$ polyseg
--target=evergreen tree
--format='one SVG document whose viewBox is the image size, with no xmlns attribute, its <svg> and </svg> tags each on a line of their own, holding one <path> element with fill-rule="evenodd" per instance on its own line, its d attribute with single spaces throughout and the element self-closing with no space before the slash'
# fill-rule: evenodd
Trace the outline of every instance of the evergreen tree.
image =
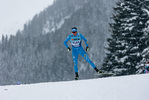
<svg viewBox="0 0 149 100">
<path fill-rule="evenodd" d="M 106 48 L 108 52 L 103 64 L 103 70 L 109 71 L 113 71 L 117 74 L 115 75 L 122 75 L 135 74 L 137 70 L 136 66 L 139 64 L 142 58 L 141 52 L 148 46 L 145 43 L 146 39 L 142 37 L 144 37 L 144 28 L 146 27 L 146 23 L 148 20 L 149 19 L 147 13 L 143 11 L 144 6 L 147 6 L 145 0 L 124 0 L 122 1 L 117 2 L 117 7 L 114 8 L 114 13 L 112 18 L 113 18 L 114 21 L 115 22 L 110 24 L 111 30 L 112 33 L 111 38 L 108 39 L 109 46 Z"/>
<path fill-rule="evenodd" d="M 146 62 L 149 61 L 149 20 L 147 17 L 144 30 L 144 36 L 142 38 L 146 41 L 144 41 L 146 46 L 148 46 L 143 50 L 142 55 L 142 59 L 138 65 L 137 66 L 137 73 L 141 73 L 144 72 L 144 67 L 146 66 Z M 145 1 L 144 4 L 143 8 L 142 9 L 148 16 L 149 18 L 149 8 L 148 4 L 149 6 L 149 1 Z"/>
</svg>

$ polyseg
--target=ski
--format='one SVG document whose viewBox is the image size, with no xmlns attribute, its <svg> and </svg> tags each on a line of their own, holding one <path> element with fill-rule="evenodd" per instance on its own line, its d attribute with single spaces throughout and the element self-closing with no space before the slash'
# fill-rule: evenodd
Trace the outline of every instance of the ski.
<svg viewBox="0 0 149 100">
<path fill-rule="evenodd" d="M 102 77 L 111 76 L 115 74 L 113 73 L 98 73 L 94 75 L 96 75 L 97 76 Z"/>
<path fill-rule="evenodd" d="M 77 77 L 73 80 L 78 80 L 80 78 Z"/>
</svg>

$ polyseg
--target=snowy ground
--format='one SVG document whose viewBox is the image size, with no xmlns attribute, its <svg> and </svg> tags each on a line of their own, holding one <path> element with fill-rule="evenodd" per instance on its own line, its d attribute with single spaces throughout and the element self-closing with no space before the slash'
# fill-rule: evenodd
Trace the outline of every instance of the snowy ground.
<svg viewBox="0 0 149 100">
<path fill-rule="evenodd" d="M 71 81 L 63 82 L 58 82 L 42 83 L 26 85 L 20 85 L 4 86 L 0 86 L 0 100 L 149 100 L 148 98 L 149 84 L 149 74 L 145 74 L 143 75 L 136 75 L 119 77 L 105 78 L 94 79 L 88 80 Z"/>
</svg>

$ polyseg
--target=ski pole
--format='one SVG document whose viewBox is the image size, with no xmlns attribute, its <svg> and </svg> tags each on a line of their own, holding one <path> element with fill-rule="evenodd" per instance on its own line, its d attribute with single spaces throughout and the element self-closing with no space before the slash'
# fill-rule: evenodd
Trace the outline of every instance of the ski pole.
<svg viewBox="0 0 149 100">
<path fill-rule="evenodd" d="M 93 56 L 94 54 L 90 49 L 89 51 Z"/>
</svg>

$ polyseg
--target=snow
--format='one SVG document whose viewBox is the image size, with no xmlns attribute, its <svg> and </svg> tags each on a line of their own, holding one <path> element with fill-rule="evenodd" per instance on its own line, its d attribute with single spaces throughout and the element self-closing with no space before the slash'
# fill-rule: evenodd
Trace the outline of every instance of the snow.
<svg viewBox="0 0 149 100">
<path fill-rule="evenodd" d="M 133 46 L 135 47 L 131 48 L 131 51 L 135 50 L 139 48 L 138 46 Z"/>
<path fill-rule="evenodd" d="M 148 15 L 149 17 L 149 11 L 147 9 L 143 8 L 142 10 L 144 10 Z"/>
<path fill-rule="evenodd" d="M 60 29 L 65 22 L 65 20 L 71 17 L 71 15 L 66 16 L 63 18 L 60 21 L 59 23 L 56 23 L 56 27 L 54 22 L 50 22 L 48 21 L 46 22 L 45 26 L 44 25 L 43 32 L 41 33 L 45 34 L 50 32 L 55 32 L 56 29 Z M 52 29 L 50 29 L 52 25 L 53 27 Z M 51 26 L 48 24 L 51 23 Z M 55 27 L 54 26 L 55 26 Z"/>
<path fill-rule="evenodd" d="M 137 16 L 133 16 L 134 17 L 127 19 L 129 18 L 124 19 L 127 20 L 125 21 L 129 23 L 130 22 L 137 19 L 139 17 Z"/>
<path fill-rule="evenodd" d="M 127 52 L 126 48 L 125 50 L 119 50 L 120 53 L 126 53 Z"/>
<path fill-rule="evenodd" d="M 142 53 L 143 58 L 144 57 L 149 54 L 149 47 L 145 49 L 144 49 Z"/>
<path fill-rule="evenodd" d="M 53 0 L 0 0 L 1 1 L 0 6 L 0 10 L 1 14 L 0 19 L 0 40 L 3 33 L 3 35 L 8 35 L 8 36 L 12 34 L 13 35 L 17 34 L 16 33 L 19 29 L 22 30 L 25 23 L 26 23 L 34 17 L 34 15 L 38 13 L 50 5 L 54 4 L 53 3 Z"/>
<path fill-rule="evenodd" d="M 127 62 L 126 65 L 131 65 L 131 63 L 129 62 Z"/>
<path fill-rule="evenodd" d="M 112 71 L 116 72 L 120 72 L 125 71 L 128 69 L 124 68 L 117 68 Z"/>
<path fill-rule="evenodd" d="M 74 81 L 58 82 L 42 83 L 26 85 L 18 85 L 4 86 L 0 86 L 0 96 L 1 100 L 148 100 L 147 94 L 149 90 L 148 83 L 149 85 L 149 74 L 145 74 L 141 75 L 124 76 L 118 77 L 104 78 L 85 80 Z"/>
<path fill-rule="evenodd" d="M 58 23 L 57 28 L 57 29 L 61 28 L 61 27 L 64 23 L 66 19 L 70 18 L 71 15 L 67 15 L 69 16 L 64 17 L 64 19 L 63 19 Z"/>
<path fill-rule="evenodd" d="M 125 56 L 121 58 L 120 61 L 120 62 L 124 63 L 125 60 L 128 59 L 128 56 Z"/>
</svg>

